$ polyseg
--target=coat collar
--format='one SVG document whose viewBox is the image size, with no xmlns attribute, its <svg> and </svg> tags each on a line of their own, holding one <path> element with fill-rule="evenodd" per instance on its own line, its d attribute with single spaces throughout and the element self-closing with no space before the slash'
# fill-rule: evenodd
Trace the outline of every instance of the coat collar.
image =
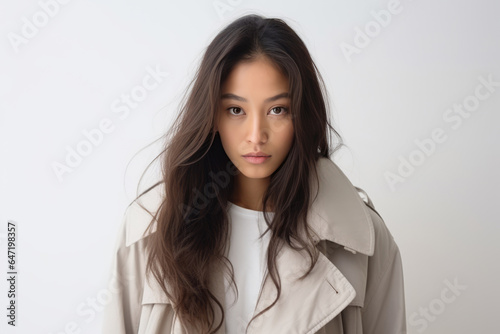
<svg viewBox="0 0 500 334">
<path fill-rule="evenodd" d="M 312 204 L 309 215 L 309 221 L 310 225 L 318 235 L 320 240 L 329 240 L 341 245 L 352 251 L 371 256 L 374 250 L 374 227 L 367 207 L 348 178 L 334 162 L 327 158 L 321 157 L 317 163 L 317 168 L 320 186 L 318 195 Z M 129 206 L 128 213 L 134 223 L 126 225 L 126 247 L 146 236 L 143 234 L 151 219 L 151 215 L 136 205 Z M 140 203 L 153 213 L 159 206 L 163 198 L 163 187 L 157 186 L 141 197 Z M 311 182 L 312 194 L 315 194 L 317 188 L 315 183 Z M 157 229 L 153 226 L 152 233 Z"/>
<path fill-rule="evenodd" d="M 317 198 L 313 203 L 311 207 L 312 214 L 310 220 L 310 225 L 316 230 L 320 237 L 320 240 L 330 240 L 345 247 L 349 250 L 372 256 L 374 251 L 374 228 L 369 211 L 355 188 L 346 176 L 336 164 L 329 159 L 321 157 L 318 161 L 318 173 L 320 188 Z M 312 184 L 314 195 L 316 187 Z"/>
<path fill-rule="evenodd" d="M 276 260 L 277 268 L 280 274 L 282 289 L 278 302 L 270 309 L 252 321 L 247 334 L 268 333 L 282 333 L 313 334 L 338 315 L 356 297 L 356 290 L 343 274 L 323 253 L 319 253 L 318 261 L 308 276 L 301 280 L 297 280 L 309 266 L 309 258 L 305 252 L 299 252 L 285 244 L 280 250 Z M 353 253 L 357 252 L 367 255 L 373 255 L 374 247 L 374 227 L 368 210 L 354 187 L 337 165 L 327 158 L 319 158 L 317 166 L 320 189 L 317 197 L 311 206 L 308 221 L 320 240 L 329 240 L 343 246 Z M 126 243 L 129 245 L 142 238 L 144 230 L 151 218 L 150 214 L 135 212 L 131 213 L 134 224 L 127 224 Z M 267 270 L 261 286 L 261 294 L 256 306 L 255 315 L 273 302 L 276 296 L 276 290 Z M 142 303 L 169 303 L 155 280 L 151 279 L 145 281 Z M 210 281 L 210 289 L 225 308 L 225 279 L 222 268 L 214 268 Z M 181 334 L 194 333 L 188 326 L 184 328 L 175 317 L 172 327 L 172 334 Z M 153 207 L 161 202 L 161 197 L 152 193 L 145 201 Z M 216 323 L 220 322 L 221 316 L 219 308 L 214 305 Z M 216 334 L 226 334 L 224 325 Z M 314 196 L 316 185 L 311 182 Z"/>
</svg>

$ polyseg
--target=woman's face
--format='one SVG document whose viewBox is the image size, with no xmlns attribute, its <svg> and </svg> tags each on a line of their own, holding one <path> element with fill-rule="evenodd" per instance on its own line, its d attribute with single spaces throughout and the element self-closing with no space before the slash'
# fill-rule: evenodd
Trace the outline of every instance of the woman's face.
<svg viewBox="0 0 500 334">
<path fill-rule="evenodd" d="M 224 150 L 229 158 L 242 174 L 248 178 L 267 178 L 280 166 L 286 157 L 293 143 L 294 132 L 290 110 L 290 102 L 287 78 L 277 70 L 267 58 L 261 57 L 250 62 L 240 62 L 235 66 L 221 86 L 220 104 L 217 117 L 216 129 L 219 133 Z M 262 162 L 248 160 L 243 156 L 251 153 L 262 152 L 269 157 Z"/>
</svg>

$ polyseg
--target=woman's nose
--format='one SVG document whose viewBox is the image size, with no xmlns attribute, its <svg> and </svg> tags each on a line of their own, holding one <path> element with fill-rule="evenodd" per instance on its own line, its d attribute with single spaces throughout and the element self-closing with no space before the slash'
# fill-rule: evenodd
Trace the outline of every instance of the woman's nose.
<svg viewBox="0 0 500 334">
<path fill-rule="evenodd" d="M 247 126 L 247 137 L 248 141 L 255 143 L 262 143 L 266 141 L 268 136 L 269 130 L 269 125 L 264 115 L 258 115 L 257 113 L 253 113 L 248 119 Z"/>
</svg>

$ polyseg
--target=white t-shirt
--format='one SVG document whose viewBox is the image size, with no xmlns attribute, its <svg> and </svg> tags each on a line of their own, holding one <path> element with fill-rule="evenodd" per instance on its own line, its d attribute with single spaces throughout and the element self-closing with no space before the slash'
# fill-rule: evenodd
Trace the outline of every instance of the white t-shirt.
<svg viewBox="0 0 500 334">
<path fill-rule="evenodd" d="M 266 253 L 270 237 L 270 230 L 260 241 L 258 238 L 267 228 L 263 211 L 256 211 L 241 207 L 229 201 L 228 213 L 231 232 L 228 258 L 233 266 L 236 285 L 238 289 L 238 299 L 235 301 L 236 296 L 234 286 L 230 286 L 230 281 L 226 278 L 225 283 L 226 292 L 225 299 L 225 309 L 226 333 L 231 334 L 243 334 L 247 325 L 253 314 L 267 265 Z M 268 217 L 273 218 L 274 213 L 270 213 Z"/>
</svg>

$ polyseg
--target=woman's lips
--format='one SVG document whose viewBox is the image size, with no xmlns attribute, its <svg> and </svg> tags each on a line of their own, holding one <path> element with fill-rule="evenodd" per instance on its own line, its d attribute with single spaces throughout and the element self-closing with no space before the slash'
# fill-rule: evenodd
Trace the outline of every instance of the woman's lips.
<svg viewBox="0 0 500 334">
<path fill-rule="evenodd" d="M 271 156 L 243 156 L 243 158 L 247 160 L 249 162 L 253 164 L 259 164 L 263 163 L 268 160 Z"/>
</svg>

